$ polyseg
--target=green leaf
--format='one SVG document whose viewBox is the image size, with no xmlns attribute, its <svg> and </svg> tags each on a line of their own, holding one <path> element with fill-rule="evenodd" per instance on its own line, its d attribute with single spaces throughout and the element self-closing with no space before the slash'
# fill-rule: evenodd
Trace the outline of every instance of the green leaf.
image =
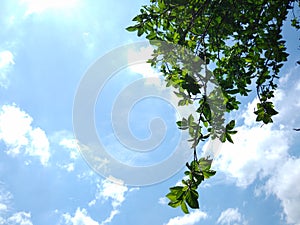
<svg viewBox="0 0 300 225">
<path fill-rule="evenodd" d="M 223 144 L 226 140 L 226 134 L 224 132 L 220 137 L 220 140 Z"/>
<path fill-rule="evenodd" d="M 138 28 L 135 26 L 130 26 L 126 28 L 127 31 L 132 32 L 137 30 Z"/>
<path fill-rule="evenodd" d="M 198 193 L 197 192 L 193 190 L 188 190 L 190 191 L 187 191 L 186 197 L 186 201 L 189 206 L 194 209 L 198 209 L 199 207 L 198 197 Z"/>
<path fill-rule="evenodd" d="M 235 126 L 235 120 L 231 120 L 226 126 L 226 130 L 232 130 Z"/>
<path fill-rule="evenodd" d="M 165 196 L 171 201 L 172 201 L 172 202 L 177 200 L 177 198 L 175 194 L 173 193 L 169 193 Z"/>
<path fill-rule="evenodd" d="M 139 36 L 143 35 L 144 31 L 144 29 L 143 28 L 139 28 L 138 31 L 137 36 L 141 37 Z"/>
<path fill-rule="evenodd" d="M 226 138 L 229 142 L 234 143 L 232 139 L 230 134 L 226 132 Z"/>
<path fill-rule="evenodd" d="M 152 40 L 157 38 L 156 33 L 152 32 L 146 36 L 147 39 Z"/>
<path fill-rule="evenodd" d="M 180 128 L 182 125 L 182 121 L 177 121 L 176 123 Z"/>
<path fill-rule="evenodd" d="M 180 101 L 179 99 L 178 106 L 182 106 L 186 105 L 186 103 L 185 99 L 181 99 Z"/>
<path fill-rule="evenodd" d="M 191 126 L 192 126 L 193 122 L 194 122 L 194 118 L 192 114 L 190 114 L 188 118 L 188 125 Z"/>
<path fill-rule="evenodd" d="M 205 171 L 210 169 L 211 168 L 212 160 L 212 159 L 201 158 L 200 160 L 199 158 L 199 166 L 202 171 Z"/>
<path fill-rule="evenodd" d="M 185 171 L 184 174 L 188 176 L 189 174 L 190 176 L 190 171 Z"/>
<path fill-rule="evenodd" d="M 212 116 L 210 107 L 208 103 L 206 101 L 203 106 L 203 114 L 208 122 L 209 121 L 210 121 Z"/>
<path fill-rule="evenodd" d="M 195 136 L 194 133 L 194 128 L 193 127 L 189 127 L 189 135 L 193 138 Z"/>
<path fill-rule="evenodd" d="M 216 171 L 212 170 L 206 170 L 208 171 L 203 171 L 204 178 L 206 179 L 210 178 L 210 177 L 215 175 L 216 173 Z"/>
<path fill-rule="evenodd" d="M 188 129 L 188 121 L 184 118 L 183 117 L 182 121 L 177 121 L 176 123 L 179 128 L 180 129 L 184 130 Z"/>
<path fill-rule="evenodd" d="M 226 132 L 229 134 L 236 134 L 237 132 L 238 131 L 234 131 L 230 130 Z"/>
<path fill-rule="evenodd" d="M 185 184 L 185 185 L 182 190 L 184 191 L 182 192 L 186 192 L 189 188 L 189 187 L 186 181 L 184 180 L 182 180 L 182 183 Z"/>
<path fill-rule="evenodd" d="M 189 211 L 185 202 L 183 201 L 182 200 L 181 207 L 182 211 L 186 214 L 190 213 L 189 212 Z"/>
<path fill-rule="evenodd" d="M 135 16 L 132 20 L 133 21 L 142 22 L 142 18 L 141 15 L 139 15 Z"/>
<path fill-rule="evenodd" d="M 182 188 L 184 187 L 180 186 L 174 186 L 176 187 L 172 187 L 170 188 L 170 192 L 176 195 L 177 196 L 179 195 L 177 194 L 182 192 Z"/>
<path fill-rule="evenodd" d="M 183 199 L 185 192 L 183 190 L 184 187 L 180 186 L 170 187 L 170 192 L 165 196 L 170 200 L 169 205 L 173 207 L 178 207 L 181 203 L 181 202 Z"/>
<path fill-rule="evenodd" d="M 168 205 L 174 208 L 178 207 L 179 206 L 180 206 L 182 201 L 176 201 L 172 202 L 169 202 Z"/>
</svg>

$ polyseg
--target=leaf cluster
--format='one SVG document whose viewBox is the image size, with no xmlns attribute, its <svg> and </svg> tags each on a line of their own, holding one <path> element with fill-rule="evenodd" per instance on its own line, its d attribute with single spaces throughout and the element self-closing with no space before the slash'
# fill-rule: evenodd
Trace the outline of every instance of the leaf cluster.
<svg viewBox="0 0 300 225">
<path fill-rule="evenodd" d="M 188 5 L 185 1 L 150 0 L 150 5 L 142 7 L 139 15 L 133 18 L 136 24 L 127 28 L 130 31 L 137 31 L 138 36 L 145 34 L 147 39 L 152 40 L 161 40 L 184 46 L 192 51 L 206 62 L 213 62 L 216 66 L 213 73 L 228 100 L 227 107 L 229 111 L 238 108 L 238 103 L 234 95 L 238 94 L 246 97 L 251 90 L 247 87 L 255 80 L 257 89 L 257 94 L 264 112 L 270 117 L 276 114 L 268 114 L 269 110 L 269 104 L 274 104 L 269 100 L 273 97 L 273 93 L 277 86 L 275 80 L 278 76 L 279 71 L 287 57 L 285 42 L 282 38 L 281 32 L 283 23 L 286 19 L 287 14 L 289 10 L 294 9 L 294 3 L 299 1 L 291 0 L 273 1 L 259 0 L 255 1 L 251 0 L 239 0 L 235 1 L 229 0 L 191 0 Z M 197 85 L 190 82 L 184 88 L 192 93 L 197 93 Z M 299 30 L 299 20 L 295 15 L 290 23 Z M 257 120 L 266 123 L 273 122 L 269 119 L 261 120 L 259 117 Z"/>
<path fill-rule="evenodd" d="M 209 178 L 214 175 L 217 171 L 211 170 L 211 166 L 212 160 L 207 158 L 202 158 L 197 161 L 193 161 L 189 164 L 188 162 L 186 165 L 188 169 L 185 173 L 187 179 L 182 180 L 182 185 L 173 187 L 170 188 L 170 192 L 165 196 L 171 201 L 167 204 L 175 208 L 180 206 L 184 213 L 189 213 L 188 207 L 195 209 L 199 208 L 199 204 L 198 200 L 199 196 L 197 190 L 202 181 Z"/>
<path fill-rule="evenodd" d="M 188 171 L 184 173 L 190 178 L 182 181 L 183 186 L 170 187 L 170 192 L 167 196 L 170 200 L 169 206 L 180 207 L 187 214 L 189 208 L 199 208 L 197 188 L 202 181 L 214 175 L 216 171 L 210 170 L 211 160 L 202 158 L 198 161 L 197 150 L 198 142 L 217 138 L 223 142 L 228 141 L 233 143 L 232 135 L 238 132 L 234 130 L 235 120 L 225 123 L 225 114 L 239 109 L 240 102 L 236 99 L 241 96 L 248 96 L 254 85 L 259 102 L 254 112 L 256 116 L 256 121 L 266 124 L 273 122 L 273 116 L 277 114 L 272 99 L 277 86 L 277 81 L 281 67 L 288 57 L 285 41 L 282 36 L 282 25 L 291 10 L 294 16 L 291 21 L 291 25 L 300 30 L 299 20 L 294 12 L 295 3 L 300 4 L 300 0 L 284 0 L 278 1 L 256 0 L 191 0 L 187 2 L 183 0 L 150 0 L 149 5 L 143 6 L 138 15 L 133 18 L 134 24 L 126 29 L 130 31 L 136 31 L 138 36 L 144 35 L 155 48 L 152 57 L 148 62 L 154 67 L 158 67 L 164 76 L 168 86 L 176 88 L 175 94 L 179 97 L 178 106 L 184 106 L 190 104 L 198 105 L 195 114 L 177 121 L 178 128 L 189 131 L 191 146 L 194 152 L 194 160 L 187 164 Z M 169 47 L 176 44 L 177 48 Z M 209 70 L 208 65 L 213 69 Z M 167 45 L 162 44 L 161 40 Z M 300 64 L 300 60 L 296 63 Z"/>
</svg>

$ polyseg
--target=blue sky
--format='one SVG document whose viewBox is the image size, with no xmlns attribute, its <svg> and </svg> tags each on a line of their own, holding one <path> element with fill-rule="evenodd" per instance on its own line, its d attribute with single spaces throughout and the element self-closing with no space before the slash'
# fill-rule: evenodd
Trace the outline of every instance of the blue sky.
<svg viewBox="0 0 300 225">
<path fill-rule="evenodd" d="M 218 174 L 200 187 L 200 209 L 185 215 L 178 209 L 169 208 L 164 197 L 170 186 L 174 186 L 183 177 L 183 170 L 159 183 L 146 186 L 117 185 L 97 174 L 81 156 L 73 131 L 73 105 L 77 90 L 90 65 L 117 47 L 143 40 L 124 30 L 146 1 L 115 1 L 75 0 L 54 1 L 22 0 L 5 0 L 0 2 L 0 185 L 0 224 L 19 225 L 105 225 L 135 224 L 152 225 L 181 225 L 218 224 L 223 225 L 236 224 L 249 225 L 254 224 L 269 225 L 300 224 L 300 174 L 299 133 L 291 130 L 296 127 L 300 127 L 300 88 L 299 67 L 295 63 L 299 58 L 299 33 L 286 26 L 283 33 L 290 53 L 289 62 L 283 67 L 277 93 L 274 101 L 280 113 L 274 119 L 274 124 L 263 126 L 256 124 L 253 112 L 256 102 L 255 96 L 242 103 L 241 110 L 233 115 L 238 121 L 238 134 L 234 136 L 235 145 L 227 143 L 222 145 L 220 153 L 213 164 Z M 172 97 L 163 90 L 155 72 L 145 65 L 139 64 L 119 71 L 106 84 L 95 104 L 97 134 L 110 154 L 118 160 L 133 166 L 150 166 L 165 160 L 182 144 L 177 140 L 183 136 L 176 128 L 175 122 L 178 115 L 172 107 Z M 113 126 L 110 122 L 114 99 L 123 91 L 136 96 L 148 88 L 156 94 L 133 105 L 127 124 L 136 140 L 145 141 L 150 136 L 154 138 L 154 148 L 149 152 L 130 151 L 114 136 L 114 126 L 118 126 L 127 115 L 125 111 L 119 110 L 120 118 L 115 118 Z M 127 88 L 141 78 L 143 85 L 132 90 Z M 159 118 L 163 121 L 150 124 L 153 118 Z M 162 126 L 166 129 L 164 134 L 155 126 Z M 161 143 L 156 137 L 163 137 Z M 119 131 L 124 131 L 122 125 Z"/>
</svg>

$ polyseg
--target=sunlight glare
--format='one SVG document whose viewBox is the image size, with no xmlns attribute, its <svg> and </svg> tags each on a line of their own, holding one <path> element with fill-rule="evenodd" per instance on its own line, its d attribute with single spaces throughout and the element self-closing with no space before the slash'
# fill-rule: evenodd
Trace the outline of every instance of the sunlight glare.
<svg viewBox="0 0 300 225">
<path fill-rule="evenodd" d="M 74 7 L 77 4 L 78 0 L 41 0 L 21 0 L 21 3 L 25 3 L 27 5 L 27 9 L 25 14 L 26 16 L 32 14 L 37 13 L 41 13 L 46 10 L 51 9 L 66 9 Z"/>
</svg>

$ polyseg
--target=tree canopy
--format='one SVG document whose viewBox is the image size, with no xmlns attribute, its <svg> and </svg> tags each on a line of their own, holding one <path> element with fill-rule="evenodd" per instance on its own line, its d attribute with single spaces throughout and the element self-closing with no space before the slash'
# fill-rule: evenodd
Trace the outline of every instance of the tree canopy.
<svg viewBox="0 0 300 225">
<path fill-rule="evenodd" d="M 281 68 L 288 57 L 286 50 L 286 43 L 282 35 L 282 28 L 289 12 L 293 15 L 292 21 L 287 21 L 296 29 L 300 29 L 299 21 L 294 12 L 296 7 L 300 6 L 300 1 L 292 0 L 269 1 L 265 0 L 192 0 L 188 1 L 180 0 L 150 0 L 149 5 L 143 6 L 138 15 L 133 18 L 135 24 L 127 28 L 128 31 L 136 31 L 138 36 L 145 35 L 150 42 L 157 47 L 149 62 L 163 73 L 168 86 L 177 88 L 176 95 L 181 98 L 178 104 L 182 106 L 197 103 L 198 107 L 196 111 L 197 118 L 192 115 L 177 122 L 179 129 L 188 130 L 191 137 L 192 148 L 194 152 L 194 159 L 187 164 L 186 179 L 182 180 L 182 185 L 170 188 L 170 192 L 166 195 L 170 200 L 169 205 L 173 207 L 181 206 L 184 213 L 189 213 L 187 205 L 191 208 L 199 208 L 197 189 L 203 180 L 213 176 L 216 172 L 211 169 L 212 160 L 208 158 L 197 159 L 197 147 L 201 141 L 218 138 L 223 142 L 228 141 L 233 143 L 232 135 L 236 133 L 234 129 L 236 120 L 226 121 L 224 115 L 238 109 L 241 103 L 237 99 L 241 96 L 248 96 L 250 92 L 255 91 L 259 100 L 255 110 L 256 121 L 266 124 L 273 122 L 272 117 L 278 113 L 275 109 L 272 100 Z M 169 52 L 158 41 L 179 45 L 192 52 L 194 58 L 185 55 L 185 51 Z M 209 83 L 217 84 L 218 88 L 208 91 Z M 208 65 L 213 69 L 208 70 Z"/>
</svg>

